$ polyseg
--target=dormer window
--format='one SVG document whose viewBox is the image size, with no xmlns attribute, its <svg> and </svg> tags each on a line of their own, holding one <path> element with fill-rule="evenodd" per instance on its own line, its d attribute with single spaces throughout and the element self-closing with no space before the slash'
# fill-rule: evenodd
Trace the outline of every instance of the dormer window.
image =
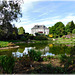
<svg viewBox="0 0 75 75">
<path fill-rule="evenodd" d="M 38 27 L 39 29 L 39 26 Z"/>
<path fill-rule="evenodd" d="M 44 27 L 45 29 L 45 26 Z"/>
</svg>

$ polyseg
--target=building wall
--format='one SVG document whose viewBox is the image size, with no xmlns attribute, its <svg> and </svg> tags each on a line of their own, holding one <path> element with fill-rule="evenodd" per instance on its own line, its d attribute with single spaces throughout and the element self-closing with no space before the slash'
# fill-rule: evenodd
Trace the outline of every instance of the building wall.
<svg viewBox="0 0 75 75">
<path fill-rule="evenodd" d="M 37 29 L 32 29 L 31 31 L 31 35 L 32 33 L 35 37 L 35 33 L 39 32 L 40 31 L 44 32 L 43 33 L 43 35 L 45 31 L 45 35 L 48 35 L 49 33 L 49 29 L 45 28 L 47 29 L 39 28 Z"/>
</svg>

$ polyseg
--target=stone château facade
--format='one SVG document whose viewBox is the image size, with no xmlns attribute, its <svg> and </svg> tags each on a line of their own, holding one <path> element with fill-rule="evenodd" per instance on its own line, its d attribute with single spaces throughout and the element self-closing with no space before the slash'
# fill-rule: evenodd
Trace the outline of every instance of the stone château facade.
<svg viewBox="0 0 75 75">
<path fill-rule="evenodd" d="M 35 25 L 31 30 L 31 35 L 32 33 L 35 37 L 35 33 L 42 33 L 46 35 L 50 34 L 49 33 L 49 28 L 45 27 L 47 26 L 41 25 Z"/>
</svg>

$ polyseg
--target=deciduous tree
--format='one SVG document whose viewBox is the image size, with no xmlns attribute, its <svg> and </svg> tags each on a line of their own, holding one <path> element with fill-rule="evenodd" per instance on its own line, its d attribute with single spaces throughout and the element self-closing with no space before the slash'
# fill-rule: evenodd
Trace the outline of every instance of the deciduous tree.
<svg viewBox="0 0 75 75">
<path fill-rule="evenodd" d="M 19 27 L 18 30 L 18 34 L 20 35 L 25 34 L 25 29 L 23 27 Z"/>
</svg>

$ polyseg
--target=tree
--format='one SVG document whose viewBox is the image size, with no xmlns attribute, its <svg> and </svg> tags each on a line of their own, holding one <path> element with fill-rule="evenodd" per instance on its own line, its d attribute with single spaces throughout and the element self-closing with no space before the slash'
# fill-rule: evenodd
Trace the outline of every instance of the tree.
<svg viewBox="0 0 75 75">
<path fill-rule="evenodd" d="M 18 37 L 17 38 L 18 34 L 18 30 L 17 27 L 14 27 L 13 30 L 13 37 L 12 35 L 13 39 L 17 39 Z"/>
<path fill-rule="evenodd" d="M 12 0 L 8 1 L 4 0 L 0 3 L 0 13 L 2 13 L 4 17 L 3 17 L 2 21 L 3 19 L 3 24 L 1 26 L 0 33 L 1 31 L 0 35 L 2 35 L 0 37 L 2 37 L 1 41 L 3 39 L 7 39 L 12 38 L 14 32 L 14 28 L 12 26 L 11 22 L 14 20 L 18 21 L 18 18 L 21 17 L 22 17 L 20 3 L 19 5 L 19 0 L 14 0 L 16 1 Z M 16 33 L 16 35 L 17 35 L 17 34 Z"/>
<path fill-rule="evenodd" d="M 75 34 L 75 29 L 73 29 L 72 33 Z"/>
<path fill-rule="evenodd" d="M 60 37 L 65 34 L 65 27 L 63 23 L 61 22 L 57 22 L 55 25 L 56 30 L 55 28 L 55 30 L 56 34 L 60 36 Z"/>
<path fill-rule="evenodd" d="M 70 33 L 70 28 L 71 22 L 70 22 L 66 25 L 65 30 L 66 34 Z"/>
<path fill-rule="evenodd" d="M 18 28 L 18 35 L 26 34 L 25 33 L 25 31 L 23 27 L 19 27 L 21 28 Z"/>
<path fill-rule="evenodd" d="M 68 33 L 72 33 L 73 29 L 75 29 L 75 26 L 73 21 L 72 21 L 68 23 L 65 28 L 65 31 L 68 35 Z"/>
<path fill-rule="evenodd" d="M 71 34 L 72 32 L 72 30 L 75 29 L 75 26 L 73 21 L 71 21 L 70 30 Z"/>
<path fill-rule="evenodd" d="M 17 21 L 19 17 L 19 15 L 22 16 L 21 11 L 20 4 L 17 2 L 20 0 L 14 0 L 16 1 L 13 0 L 9 1 L 3 0 L 0 6 L 0 12 L 4 15 L 3 24 L 3 25 L 7 23 L 8 22 L 12 22 L 10 21 L 16 20 Z"/>
<path fill-rule="evenodd" d="M 54 34 L 55 32 L 55 27 L 53 26 L 51 27 L 49 27 L 49 34 Z"/>
</svg>

